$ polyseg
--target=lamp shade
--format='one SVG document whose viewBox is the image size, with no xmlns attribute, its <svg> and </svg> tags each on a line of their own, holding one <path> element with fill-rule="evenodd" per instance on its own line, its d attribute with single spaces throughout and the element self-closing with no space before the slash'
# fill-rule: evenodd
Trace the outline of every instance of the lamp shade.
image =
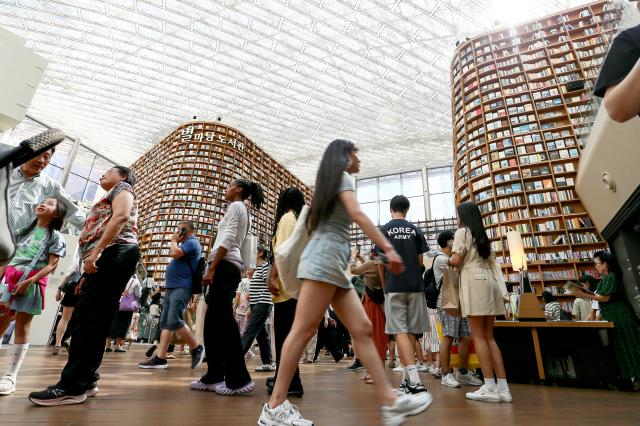
<svg viewBox="0 0 640 426">
<path fill-rule="evenodd" d="M 526 254 L 525 256 L 524 246 L 520 232 L 516 231 L 511 231 L 507 233 L 507 238 L 512 267 L 514 271 L 527 270 Z"/>
</svg>

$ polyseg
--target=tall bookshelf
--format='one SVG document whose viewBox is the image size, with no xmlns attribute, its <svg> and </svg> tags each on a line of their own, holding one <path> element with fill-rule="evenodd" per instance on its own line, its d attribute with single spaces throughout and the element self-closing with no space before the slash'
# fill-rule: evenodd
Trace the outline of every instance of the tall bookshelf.
<svg viewBox="0 0 640 426">
<path fill-rule="evenodd" d="M 575 280 L 584 273 L 594 274 L 591 258 L 593 252 L 607 247 L 574 191 L 578 161 L 593 121 L 591 102 L 593 85 L 621 15 L 621 6 L 619 1 L 599 1 L 528 22 L 514 28 L 485 33 L 466 41 L 458 46 L 451 66 L 454 169 L 456 198 L 458 202 L 473 201 L 480 207 L 486 228 L 511 288 L 518 293 L 518 275 L 511 270 L 506 234 L 511 229 L 522 232 L 527 258 L 529 277 L 538 296 L 545 288 L 558 295 L 561 302 L 571 302 L 573 297 L 563 294 L 562 285 L 568 280 Z"/>
<path fill-rule="evenodd" d="M 226 206 L 223 195 L 229 183 L 235 178 L 245 178 L 260 183 L 265 193 L 266 202 L 260 210 L 252 209 L 252 230 L 262 241 L 267 242 L 271 236 L 278 194 L 287 186 L 298 186 L 310 202 L 311 190 L 306 185 L 238 130 L 220 123 L 195 121 L 181 125 L 137 160 L 132 167 L 139 179 L 136 189 L 139 201 L 139 230 L 142 259 L 146 268 L 154 271 L 155 280 L 164 281 L 166 266 L 170 262 L 169 251 L 170 239 L 180 221 L 189 220 L 197 225 L 196 235 L 203 247 L 203 252 L 207 257 L 214 241 L 217 224 L 223 217 Z"/>
</svg>

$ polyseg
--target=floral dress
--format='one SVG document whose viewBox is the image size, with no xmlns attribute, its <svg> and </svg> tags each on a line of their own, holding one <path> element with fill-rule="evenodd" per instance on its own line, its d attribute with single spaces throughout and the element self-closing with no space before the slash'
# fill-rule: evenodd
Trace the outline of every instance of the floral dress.
<svg viewBox="0 0 640 426">
<path fill-rule="evenodd" d="M 601 279 L 596 291 L 598 295 L 611 295 L 609 302 L 599 302 L 600 311 L 603 317 L 606 321 L 613 322 L 615 327 L 613 331 L 614 341 L 614 347 L 619 369 L 622 376 L 629 379 L 640 379 L 640 333 L 638 330 L 637 320 L 630 306 L 624 299 L 624 288 L 613 273 L 609 273 Z"/>
</svg>

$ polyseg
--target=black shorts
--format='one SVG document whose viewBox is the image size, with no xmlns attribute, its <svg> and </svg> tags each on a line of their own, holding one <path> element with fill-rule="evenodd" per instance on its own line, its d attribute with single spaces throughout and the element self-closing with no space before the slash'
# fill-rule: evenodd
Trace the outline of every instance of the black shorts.
<svg viewBox="0 0 640 426">
<path fill-rule="evenodd" d="M 60 302 L 61 306 L 66 307 L 75 307 L 76 303 L 77 303 L 78 297 L 75 293 L 75 289 L 72 290 L 64 293 L 64 296 Z"/>
</svg>

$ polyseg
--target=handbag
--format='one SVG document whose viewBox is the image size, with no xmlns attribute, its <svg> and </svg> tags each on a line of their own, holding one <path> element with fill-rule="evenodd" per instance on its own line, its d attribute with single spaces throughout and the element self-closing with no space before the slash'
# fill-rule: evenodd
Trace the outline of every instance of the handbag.
<svg viewBox="0 0 640 426">
<path fill-rule="evenodd" d="M 457 269 L 447 266 L 444 271 L 441 290 L 442 296 L 442 309 L 452 316 L 461 317 L 461 308 L 459 295 L 460 279 L 459 271 Z"/>
<path fill-rule="evenodd" d="M 119 311 L 128 312 L 134 312 L 138 311 L 140 307 L 139 304 L 138 299 L 135 294 L 129 291 L 134 280 L 135 276 L 130 279 L 128 284 L 126 288 L 127 295 L 121 297 L 119 305 Z"/>
<path fill-rule="evenodd" d="M 244 240 L 240 249 L 241 254 L 241 258 L 245 268 L 251 269 L 255 269 L 257 264 L 257 258 L 258 238 L 254 235 L 249 232 L 251 227 L 251 216 L 247 206 L 243 204 L 247 210 L 248 221 L 247 224 L 247 231 Z"/>
<path fill-rule="evenodd" d="M 274 255 L 275 257 L 275 262 L 278 272 L 280 280 L 286 293 L 297 300 L 302 282 L 297 276 L 298 265 L 300 260 L 301 255 L 308 242 L 310 237 L 306 224 L 309 208 L 306 204 L 302 209 L 298 217 L 294 228 L 289 238 L 276 248 Z"/>
</svg>

